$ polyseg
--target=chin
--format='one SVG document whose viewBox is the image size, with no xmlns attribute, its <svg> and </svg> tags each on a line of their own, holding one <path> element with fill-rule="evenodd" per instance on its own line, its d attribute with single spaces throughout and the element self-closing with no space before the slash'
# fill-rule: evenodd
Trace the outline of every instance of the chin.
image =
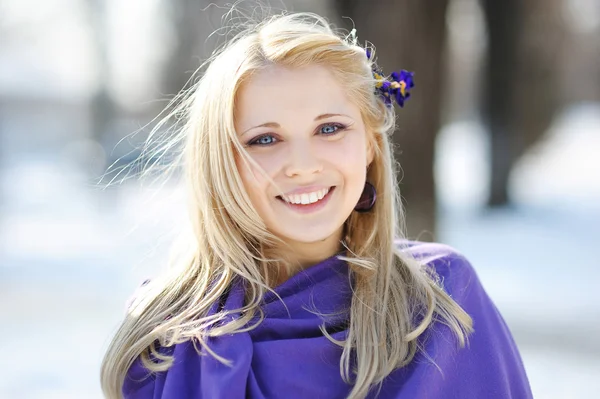
<svg viewBox="0 0 600 399">
<path fill-rule="evenodd" d="M 295 242 L 305 244 L 314 244 L 322 242 L 327 240 L 334 236 L 338 235 L 341 230 L 341 226 L 337 228 L 333 228 L 327 229 L 319 228 L 314 231 L 306 231 L 302 234 L 298 234 L 298 232 L 279 232 L 278 236 L 286 241 L 291 242 Z M 341 239 L 341 233 L 340 236 Z"/>
</svg>

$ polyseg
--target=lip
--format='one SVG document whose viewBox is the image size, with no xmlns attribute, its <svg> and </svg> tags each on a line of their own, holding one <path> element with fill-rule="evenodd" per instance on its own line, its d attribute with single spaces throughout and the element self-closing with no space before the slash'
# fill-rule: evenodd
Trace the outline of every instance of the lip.
<svg viewBox="0 0 600 399">
<path fill-rule="evenodd" d="M 311 185 L 313 186 L 307 186 L 296 189 L 292 191 L 288 192 L 285 193 L 285 196 L 294 195 L 299 195 L 305 193 L 310 193 L 318 191 L 323 189 L 327 189 L 335 186 Z"/>
<path fill-rule="evenodd" d="M 279 201 L 285 206 L 290 209 L 298 213 L 304 214 L 313 213 L 318 211 L 325 207 L 331 198 L 335 190 L 336 186 L 330 186 L 327 194 L 320 200 L 314 203 L 305 205 L 299 204 L 292 204 L 285 201 L 280 197 L 278 195 L 277 200 Z M 311 191 L 303 191 L 306 192 L 313 192 Z M 326 186 L 322 188 L 327 188 Z"/>
</svg>

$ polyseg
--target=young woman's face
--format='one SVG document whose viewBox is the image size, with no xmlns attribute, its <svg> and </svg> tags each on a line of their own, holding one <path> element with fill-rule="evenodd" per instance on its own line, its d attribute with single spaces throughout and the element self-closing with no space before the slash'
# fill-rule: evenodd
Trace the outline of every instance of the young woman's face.
<svg viewBox="0 0 600 399">
<path fill-rule="evenodd" d="M 289 69 L 279 66 L 271 66 L 254 75 L 240 90 L 236 103 L 236 130 L 240 141 L 250 156 L 277 186 L 272 185 L 259 170 L 238 157 L 237 166 L 250 199 L 269 230 L 288 243 L 306 249 L 306 244 L 338 249 L 344 223 L 355 207 L 364 188 L 367 167 L 372 159 L 372 151 L 359 109 L 347 97 L 344 89 L 325 67 L 314 65 L 298 69 Z M 284 192 L 282 197 L 278 187 Z"/>
</svg>

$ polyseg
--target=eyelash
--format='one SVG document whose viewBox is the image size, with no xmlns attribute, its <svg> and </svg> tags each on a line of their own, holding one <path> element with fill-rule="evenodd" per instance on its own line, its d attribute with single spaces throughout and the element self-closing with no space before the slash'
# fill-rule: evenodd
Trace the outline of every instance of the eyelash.
<svg viewBox="0 0 600 399">
<path fill-rule="evenodd" d="M 321 134 L 327 136 L 334 136 L 347 128 L 347 126 L 343 124 L 339 123 L 329 123 L 322 125 L 318 128 L 319 131 L 326 127 L 333 127 L 337 129 L 333 132 L 328 134 Z M 272 137 L 276 140 L 273 134 L 268 133 L 266 134 L 260 135 L 250 140 L 247 144 L 249 146 L 260 146 L 264 147 L 272 145 L 276 143 L 277 141 L 272 142 L 267 144 L 261 144 L 257 142 L 266 137 Z"/>
</svg>

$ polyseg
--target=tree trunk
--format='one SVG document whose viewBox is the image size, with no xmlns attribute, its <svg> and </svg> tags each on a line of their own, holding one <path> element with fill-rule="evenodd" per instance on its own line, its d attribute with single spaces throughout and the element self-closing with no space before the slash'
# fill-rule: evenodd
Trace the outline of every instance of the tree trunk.
<svg viewBox="0 0 600 399">
<path fill-rule="evenodd" d="M 447 0 L 432 1 L 398 0 L 373 1 L 345 0 L 334 0 L 334 12 L 341 17 L 350 17 L 354 22 L 360 42 L 370 41 L 375 45 L 378 62 L 387 74 L 400 69 L 415 71 L 415 87 L 410 100 L 398 113 L 398 128 L 393 137 L 395 157 L 403 169 L 398 178 L 406 210 L 407 231 L 408 237 L 426 240 L 435 240 L 436 219 L 436 202 L 434 178 L 434 146 L 436 135 L 440 128 L 440 118 L 445 60 L 444 56 L 446 27 L 445 23 Z"/>
<path fill-rule="evenodd" d="M 521 156 L 544 135 L 560 105 L 559 62 L 563 32 L 561 20 L 561 3 L 557 0 L 531 0 L 524 2 L 517 0 L 483 0 L 484 9 L 488 32 L 488 57 L 485 76 L 484 113 L 488 123 L 491 137 L 491 183 L 488 206 L 495 207 L 507 205 L 510 201 L 509 190 L 509 181 L 512 168 Z"/>
<path fill-rule="evenodd" d="M 488 200 L 488 206 L 506 205 L 509 201 L 508 184 L 511 167 L 515 161 L 517 152 L 516 147 L 515 118 L 514 111 L 515 85 L 513 84 L 517 59 L 517 41 L 520 35 L 521 27 L 519 0 L 506 0 L 500 2 L 496 0 L 483 0 L 484 11 L 488 34 L 488 56 L 485 68 L 484 101 L 484 117 L 489 127 L 491 146 L 491 168 L 490 172 L 491 178 L 490 194 Z"/>
<path fill-rule="evenodd" d="M 211 37 L 212 33 L 221 28 L 221 19 L 225 13 L 229 11 L 231 2 L 223 0 L 210 1 L 206 0 L 174 0 L 166 3 L 166 12 L 172 28 L 174 41 L 171 53 L 168 57 L 163 68 L 162 85 L 165 92 L 173 95 L 188 87 L 192 74 L 217 46 L 219 40 L 223 41 L 222 32 Z"/>
<path fill-rule="evenodd" d="M 516 78 L 514 82 L 516 96 L 515 101 L 516 131 L 520 133 L 517 150 L 517 156 L 521 157 L 528 149 L 542 138 L 553 122 L 553 118 L 563 104 L 563 94 L 560 83 L 560 75 L 566 33 L 562 13 L 562 0 L 531 0 L 522 3 L 523 11 L 523 20 L 522 35 L 518 42 L 518 65 Z"/>
<path fill-rule="evenodd" d="M 106 27 L 107 23 L 106 18 L 106 6 L 103 1 L 95 0 L 88 0 L 86 4 L 87 6 L 87 15 L 92 26 L 94 47 L 97 59 L 98 68 L 97 87 L 90 100 L 90 108 L 91 130 L 92 138 L 97 142 L 103 145 L 108 145 L 105 141 L 116 118 L 118 113 L 118 108 L 109 92 L 108 88 L 110 81 L 110 65 L 108 56 Z"/>
</svg>

